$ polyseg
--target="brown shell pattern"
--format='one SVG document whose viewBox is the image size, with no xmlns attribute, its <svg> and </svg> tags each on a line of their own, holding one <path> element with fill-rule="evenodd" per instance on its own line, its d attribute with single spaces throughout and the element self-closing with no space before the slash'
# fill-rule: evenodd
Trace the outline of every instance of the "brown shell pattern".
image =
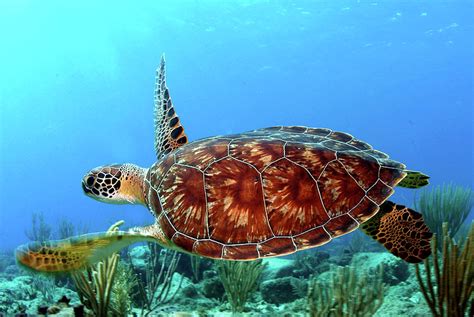
<svg viewBox="0 0 474 317">
<path fill-rule="evenodd" d="M 379 206 L 393 193 L 393 187 L 403 179 L 405 166 L 388 158 L 386 154 L 375 150 L 369 145 L 345 133 L 324 129 L 300 127 L 273 127 L 235 135 L 203 139 L 185 145 L 166 156 L 150 168 L 147 178 L 147 204 L 156 217 L 165 235 L 175 244 L 184 250 L 213 258 L 246 260 L 285 254 L 321 245 L 336 237 L 350 232 L 369 219 L 379 210 Z"/>
</svg>

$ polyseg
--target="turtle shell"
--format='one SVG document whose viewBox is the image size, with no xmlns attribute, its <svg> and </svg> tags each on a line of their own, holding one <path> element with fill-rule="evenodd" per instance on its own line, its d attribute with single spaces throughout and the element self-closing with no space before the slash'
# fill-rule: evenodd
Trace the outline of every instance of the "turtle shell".
<svg viewBox="0 0 474 317">
<path fill-rule="evenodd" d="M 174 244 L 183 250 L 211 258 L 241 260 L 246 260 L 287 254 L 324 244 L 334 238 L 350 232 L 369 219 L 379 210 L 379 206 L 393 193 L 393 187 L 405 176 L 403 164 L 390 160 L 386 154 L 375 150 L 369 145 L 345 133 L 322 129 L 299 127 L 273 127 L 235 135 L 213 137 L 199 140 L 182 146 L 153 165 L 147 175 L 147 190 L 146 201 L 164 233 Z"/>
</svg>

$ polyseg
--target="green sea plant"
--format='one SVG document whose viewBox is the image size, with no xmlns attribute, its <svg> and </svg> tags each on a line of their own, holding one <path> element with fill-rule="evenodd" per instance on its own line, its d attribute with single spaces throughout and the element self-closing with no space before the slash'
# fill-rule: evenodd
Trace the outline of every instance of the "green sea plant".
<svg viewBox="0 0 474 317">
<path fill-rule="evenodd" d="M 473 294 L 474 284 L 474 226 L 472 223 L 467 237 L 462 244 L 457 244 L 450 235 L 448 223 L 443 223 L 442 230 L 443 239 L 435 235 L 432 240 L 432 257 L 425 259 L 424 264 L 425 274 L 422 275 L 419 265 L 416 265 L 416 276 L 424 297 L 434 317 L 451 317 L 474 316 L 474 298 Z M 438 246 L 439 240 L 442 240 L 441 252 Z"/>
<path fill-rule="evenodd" d="M 110 313 L 118 316 L 122 316 L 120 311 L 115 307 L 111 305 L 111 299 L 114 282 L 117 271 L 117 267 L 119 259 L 119 255 L 116 252 L 106 259 L 92 266 L 87 267 L 84 271 L 77 271 L 72 273 L 72 278 L 76 287 L 77 292 L 82 303 L 88 308 L 93 311 L 94 315 L 98 317 L 106 317 Z M 111 226 L 107 232 L 111 233 L 119 230 L 118 227 L 124 223 L 124 221 L 119 221 Z"/>
<path fill-rule="evenodd" d="M 164 250 L 161 253 L 161 248 L 158 244 L 152 243 L 147 243 L 150 253 L 150 258 L 145 263 L 144 275 L 140 274 L 138 269 L 131 264 L 133 271 L 139 275 L 137 279 L 138 285 L 139 298 L 141 306 L 141 316 L 150 316 L 161 305 L 171 302 L 174 298 L 182 285 L 183 277 L 181 278 L 178 286 L 172 292 L 173 278 L 181 256 L 178 252 L 170 250 Z"/>
<path fill-rule="evenodd" d="M 229 302 L 234 313 L 243 312 L 245 304 L 252 293 L 257 289 L 264 266 L 261 260 L 249 261 L 224 261 L 216 261 L 216 266 L 219 277 L 223 285 Z"/>
<path fill-rule="evenodd" d="M 292 278 L 290 279 L 290 283 L 293 295 L 295 295 L 297 298 L 301 298 L 305 297 L 308 291 L 308 286 L 307 279 L 306 279 L 302 277 L 300 278 Z"/>
<path fill-rule="evenodd" d="M 114 316 L 128 316 L 132 309 L 132 299 L 135 294 L 136 287 L 138 286 L 137 278 L 129 264 L 124 263 L 126 262 L 119 261 L 116 272 L 115 280 L 112 288 L 111 305 L 113 307 L 115 312 Z"/>
<path fill-rule="evenodd" d="M 85 225 L 79 225 L 75 224 L 71 221 L 66 218 L 62 218 L 57 225 L 57 229 L 56 234 L 58 239 L 66 239 L 71 237 L 77 235 L 87 234 L 89 230 L 87 226 Z"/>
<path fill-rule="evenodd" d="M 423 214 L 424 220 L 433 233 L 437 234 L 439 247 L 443 246 L 443 223 L 447 223 L 450 236 L 454 237 L 467 218 L 474 205 L 474 193 L 471 189 L 451 184 L 445 184 L 436 187 L 430 191 L 422 191 L 420 197 L 415 202 L 415 209 Z"/>
<path fill-rule="evenodd" d="M 307 250 L 302 252 L 295 254 L 294 259 L 294 263 L 291 274 L 296 277 L 309 277 L 325 271 L 329 269 L 329 262 L 330 254 L 324 251 L 312 250 Z"/>
<path fill-rule="evenodd" d="M 57 233 L 58 239 L 66 239 L 71 237 L 75 235 L 75 226 L 72 222 L 65 218 L 63 218 L 59 221 L 58 226 Z"/>
<path fill-rule="evenodd" d="M 307 294 L 309 314 L 310 317 L 333 317 L 372 316 L 382 304 L 384 299 L 383 266 L 379 265 L 373 277 L 369 278 L 368 273 L 357 273 L 355 268 L 349 267 L 341 267 L 337 269 L 329 283 L 320 282 L 315 277 L 310 281 Z"/>
<path fill-rule="evenodd" d="M 202 257 L 195 255 L 189 255 L 190 259 L 191 268 L 193 275 L 193 282 L 197 283 L 198 282 L 202 279 L 202 275 L 200 270 L 202 261 Z"/>
<path fill-rule="evenodd" d="M 14 253 L 11 251 L 9 252 L 4 250 L 0 250 L 0 273 L 3 273 L 8 266 L 14 264 L 14 258 L 10 255 Z"/>
<path fill-rule="evenodd" d="M 52 304 L 54 301 L 54 292 L 56 288 L 55 284 L 54 277 L 35 274 L 31 275 L 32 279 L 31 286 L 33 290 L 38 291 L 41 295 L 43 303 L 44 304 Z"/>
<path fill-rule="evenodd" d="M 25 232 L 26 236 L 32 241 L 44 242 L 50 240 L 52 237 L 52 229 L 50 225 L 45 222 L 43 213 L 39 212 L 34 212 L 32 215 L 32 225 L 31 229 Z"/>
</svg>

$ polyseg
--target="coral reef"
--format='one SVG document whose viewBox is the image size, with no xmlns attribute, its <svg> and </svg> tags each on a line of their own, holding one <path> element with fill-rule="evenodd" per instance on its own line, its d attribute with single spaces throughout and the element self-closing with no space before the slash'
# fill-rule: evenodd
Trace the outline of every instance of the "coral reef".
<svg viewBox="0 0 474 317">
<path fill-rule="evenodd" d="M 214 274 L 210 272 L 206 272 L 205 277 L 201 284 L 202 286 L 202 292 L 205 297 L 212 299 L 222 300 L 225 294 L 225 290 L 223 285 L 219 277 Z"/>
<path fill-rule="evenodd" d="M 384 295 L 384 285 L 382 280 L 383 274 L 383 265 L 379 265 L 376 271 L 371 278 L 365 273 L 361 273 L 352 267 L 341 267 L 336 270 L 333 275 L 330 283 L 321 282 L 316 279 L 310 281 L 308 289 L 308 303 L 309 315 L 313 317 L 326 316 L 366 316 L 373 315 L 383 303 Z"/>
<path fill-rule="evenodd" d="M 384 267 L 382 279 L 384 284 L 389 285 L 397 285 L 402 282 L 405 282 L 410 276 L 409 264 L 399 258 L 392 255 L 388 253 L 357 253 L 354 257 L 350 265 L 356 268 L 363 268 L 370 272 L 375 272 L 380 264 Z"/>
<path fill-rule="evenodd" d="M 77 294 L 72 290 L 68 288 L 58 287 L 57 286 L 50 289 L 51 293 L 47 296 L 51 296 L 52 300 L 47 299 L 49 303 L 45 302 L 44 295 L 41 290 L 36 288 L 34 282 L 34 277 L 30 275 L 21 275 L 11 279 L 0 277 L 0 312 L 10 315 L 22 312 L 27 312 L 30 314 L 36 314 L 39 306 L 44 306 L 49 307 L 53 303 L 59 300 L 64 296 L 71 299 L 70 305 L 74 306 L 80 304 Z"/>
<path fill-rule="evenodd" d="M 382 249 L 360 234 L 349 235 L 317 249 L 312 249 L 283 258 L 273 258 L 255 262 L 213 261 L 167 250 L 155 244 L 143 244 L 134 247 L 83 272 L 85 280 L 83 287 L 95 290 L 94 296 L 99 302 L 109 298 L 101 313 L 96 313 L 81 287 L 75 288 L 67 277 L 57 277 L 53 279 L 20 271 L 14 263 L 12 252 L 0 252 L 0 312 L 9 315 L 24 313 L 29 315 L 72 316 L 76 310 L 78 315 L 115 316 L 230 316 L 236 313 L 251 316 L 308 316 L 308 310 L 311 316 L 369 316 L 382 317 L 409 316 L 428 316 L 430 312 L 436 316 L 460 316 L 472 314 L 472 274 L 473 258 L 472 229 L 468 236 L 467 226 L 458 229 L 456 244 L 452 238 L 452 230 L 445 226 L 442 239 L 436 242 L 438 251 L 433 250 L 433 257 L 417 268 L 404 262 Z M 39 238 L 48 226 L 38 215 L 31 235 Z M 66 222 L 62 230 L 64 235 L 77 230 Z M 70 300 L 60 301 L 64 295 Z M 97 292 L 105 292 L 101 298 Z M 102 285 L 96 289 L 97 282 Z"/>
<path fill-rule="evenodd" d="M 307 283 L 305 279 L 299 279 L 292 276 L 288 276 L 286 277 L 278 278 L 262 282 L 261 287 L 260 286 L 262 297 L 266 302 L 279 305 L 279 304 L 292 302 L 299 298 L 303 298 L 306 294 L 307 288 Z"/>
<path fill-rule="evenodd" d="M 415 267 L 409 264 L 407 268 L 403 262 L 387 252 L 362 252 L 353 255 L 349 266 L 357 268 L 357 274 L 373 275 L 381 263 L 384 267 L 383 281 L 387 284 L 383 305 L 375 313 L 375 317 L 398 316 L 428 316 L 430 311 L 425 301 L 415 277 Z M 277 272 L 291 272 L 300 265 L 294 257 L 288 258 L 273 258 L 262 261 L 264 267 L 261 276 L 260 287 L 250 294 L 243 310 L 249 316 L 307 316 L 308 305 L 306 297 L 308 278 L 300 278 L 290 275 L 277 277 Z M 174 316 L 178 312 L 203 316 L 232 316 L 232 306 L 226 299 L 226 293 L 215 265 L 204 270 L 200 282 L 194 282 L 188 272 L 179 273 L 175 271 L 170 282 L 168 294 L 173 298 L 162 303 L 152 312 L 148 314 L 151 316 Z M 22 311 L 33 315 L 37 314 L 40 305 L 49 309 L 49 316 L 56 316 L 51 312 L 60 308 L 59 316 L 71 316 L 74 309 L 82 310 L 85 315 L 93 313 L 86 307 L 82 306 L 72 284 L 63 283 L 60 287 L 56 278 L 53 293 L 53 302 L 49 304 L 44 301 L 41 292 L 33 287 L 32 276 L 13 270 L 14 266 L 9 265 L 6 272 L 0 272 L 0 311 L 13 315 Z M 145 269 L 151 253 L 147 244 L 130 248 L 129 257 L 120 257 L 115 275 L 114 285 L 111 296 L 112 306 L 116 295 L 113 290 L 127 290 L 128 286 L 124 286 L 120 281 L 122 267 L 129 272 L 124 272 L 124 280 L 130 280 L 130 273 L 146 286 Z M 338 256 L 345 245 L 330 252 L 328 247 L 324 252 L 330 256 L 321 263 L 331 263 L 327 271 L 319 271 L 314 274 L 320 284 L 330 285 L 337 270 Z M 139 286 L 135 286 L 130 290 L 131 310 L 128 315 L 145 315 L 147 311 L 142 312 L 143 300 L 140 295 Z M 72 299 L 68 307 L 62 307 L 56 303 L 64 295 Z M 166 252 L 159 247 L 158 274 Z M 321 257 L 320 251 L 313 250 L 313 255 L 309 250 L 306 255 L 310 257 Z M 132 273 L 128 261 L 132 262 L 135 268 Z M 165 263 L 170 263 L 171 253 Z M 273 300 L 268 298 L 272 296 L 280 298 Z M 277 290 L 275 284 L 283 286 Z M 6 262 L 11 263 L 11 253 L 9 258 Z M 120 309 L 129 310 L 126 305 Z M 328 256 L 323 253 L 323 258 Z"/>
</svg>

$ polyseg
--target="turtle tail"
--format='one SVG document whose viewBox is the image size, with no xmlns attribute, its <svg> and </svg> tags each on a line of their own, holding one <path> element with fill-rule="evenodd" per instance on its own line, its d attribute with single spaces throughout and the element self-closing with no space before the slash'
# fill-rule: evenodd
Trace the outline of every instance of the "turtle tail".
<svg viewBox="0 0 474 317">
<path fill-rule="evenodd" d="M 407 175 L 398 183 L 398 186 L 408 188 L 417 188 L 425 186 L 429 184 L 429 176 L 417 171 L 413 171 L 407 170 L 405 171 Z"/>
<path fill-rule="evenodd" d="M 45 273 L 60 273 L 73 271 L 81 269 L 98 262 L 125 247 L 136 242 L 151 240 L 151 238 L 138 234 L 130 233 L 122 231 L 115 231 L 83 235 L 63 240 L 42 242 L 35 242 L 23 245 L 17 248 L 15 252 L 17 263 L 21 266 L 29 270 Z"/>
<path fill-rule="evenodd" d="M 413 210 L 401 205 L 397 205 L 389 201 L 385 201 L 380 207 L 379 212 L 365 223 L 361 225 L 361 229 L 367 234 L 382 244 L 393 254 L 410 263 L 419 263 L 431 254 L 430 242 L 432 234 L 426 224 L 424 223 L 422 215 Z"/>
</svg>

